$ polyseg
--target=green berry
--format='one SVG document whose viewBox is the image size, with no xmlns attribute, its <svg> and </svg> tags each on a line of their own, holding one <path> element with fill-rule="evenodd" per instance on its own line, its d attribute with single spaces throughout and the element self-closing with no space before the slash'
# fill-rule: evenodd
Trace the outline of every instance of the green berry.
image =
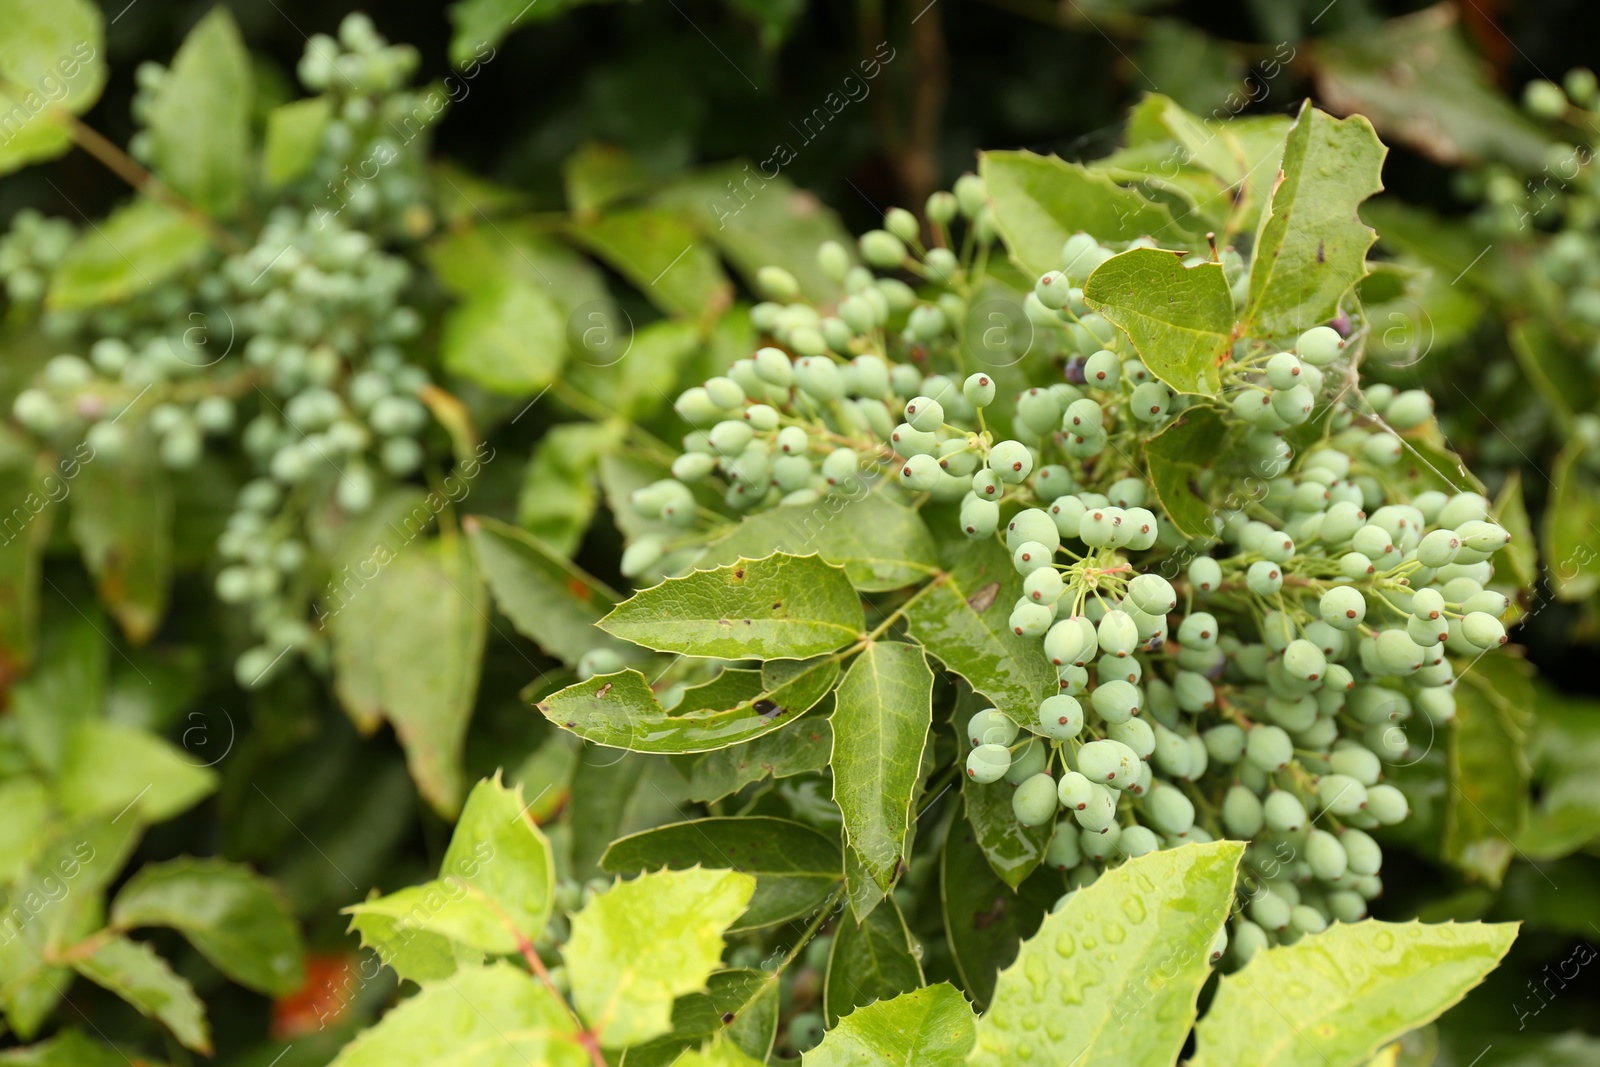
<svg viewBox="0 0 1600 1067">
<path fill-rule="evenodd" d="M 1011 767 L 1012 759 L 1009 749 L 1003 744 L 985 743 L 973 749 L 966 758 L 966 771 L 969 778 L 980 784 L 989 784 L 1000 780 Z"/>
</svg>

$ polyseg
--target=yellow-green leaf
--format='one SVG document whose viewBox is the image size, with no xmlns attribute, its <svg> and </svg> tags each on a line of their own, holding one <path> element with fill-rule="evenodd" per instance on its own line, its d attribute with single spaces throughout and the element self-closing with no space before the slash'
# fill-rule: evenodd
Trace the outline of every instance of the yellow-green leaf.
<svg viewBox="0 0 1600 1067">
<path fill-rule="evenodd" d="M 1321 1067 L 1364 1062 L 1386 1043 L 1430 1021 L 1458 1001 L 1500 962 L 1516 936 L 1516 924 L 1450 923 L 1434 925 L 1367 921 L 1351 924 L 1339 923 L 1290 945 L 1258 951 L 1243 969 L 1223 978 L 1205 1018 L 1199 1023 L 1193 1067 Z"/>
<path fill-rule="evenodd" d="M 264 178 L 269 185 L 280 186 L 301 176 L 311 167 L 321 147 L 324 131 L 333 111 L 330 97 L 318 96 L 295 101 L 278 106 L 268 113 L 263 158 Z"/>
<path fill-rule="evenodd" d="M 56 310 L 74 310 L 127 300 L 136 293 L 145 293 L 199 262 L 208 249 L 208 236 L 198 223 L 157 201 L 141 197 L 118 209 L 101 224 L 81 233 L 53 274 L 46 304 Z"/>
<path fill-rule="evenodd" d="M 450 1067 L 464 1063 L 482 1067 L 589 1067 L 593 1063 L 577 1041 L 578 1025 L 549 990 L 533 976 L 504 962 L 466 970 L 453 977 L 425 984 L 420 994 L 402 1001 L 370 1029 L 359 1035 L 340 1051 L 329 1067 Z"/>
<path fill-rule="evenodd" d="M 1113 257 L 1095 269 L 1084 288 L 1084 300 L 1127 334 L 1149 371 L 1177 392 L 1214 396 L 1220 387 L 1220 367 L 1230 353 L 1234 320 L 1232 297 L 1221 264 L 1208 262 L 1185 268 L 1177 255 L 1160 249 L 1136 248 Z"/>
<path fill-rule="evenodd" d="M 978 1022 L 976 1047 L 969 1062 L 977 1067 L 1004 1067 L 1021 1062 L 1128 1067 L 1169 1067 L 1176 1060 L 1193 1022 L 1199 990 L 1211 972 L 1210 950 L 1229 913 L 1243 843 L 1223 841 L 1154 852 L 1111 869 L 1046 918 L 1036 934 L 1024 943 L 1017 960 L 1000 975 L 991 1006 Z"/>
<path fill-rule="evenodd" d="M 107 76 L 103 16 L 98 6 L 86 0 L 52 0 L 48 4 L 30 0 L 0 0 L 0 108 L 0 175 L 61 154 L 73 144 L 69 130 L 50 113 L 58 107 L 72 114 L 84 114 L 98 100 Z"/>
<path fill-rule="evenodd" d="M 180 47 L 152 98 L 147 128 L 153 169 L 166 183 L 206 214 L 226 216 L 235 209 L 245 189 L 247 168 L 251 158 L 250 127 L 254 87 L 251 60 L 237 26 L 227 8 L 219 5 L 199 21 Z"/>
<path fill-rule="evenodd" d="M 146 943 L 133 941 L 124 937 L 113 937 L 102 942 L 89 955 L 73 959 L 73 968 L 87 978 L 118 996 L 147 1017 L 159 1020 L 187 1048 L 210 1055 L 211 1050 L 210 1036 L 203 1005 L 187 981 L 173 972 L 169 965 Z"/>
<path fill-rule="evenodd" d="M 681 871 L 659 871 L 617 884 L 571 917 L 571 934 L 564 951 L 576 1008 L 608 1049 L 645 1041 L 670 1031 L 673 999 L 702 989 L 724 952 L 724 932 L 744 911 L 755 890 L 756 878 L 733 871 L 696 869 Z"/>
<path fill-rule="evenodd" d="M 974 1012 L 961 993 L 948 983 L 940 983 L 866 1005 L 841 1018 L 820 1045 L 803 1056 L 805 1067 L 957 1067 L 965 1061 L 975 1039 Z"/>
<path fill-rule="evenodd" d="M 1056 157 L 1021 151 L 982 152 L 979 161 L 995 223 L 1013 259 L 1033 277 L 1062 266 L 1061 252 L 1066 239 L 1081 230 L 1102 241 L 1127 241 L 1143 235 L 1170 236 L 1173 219 L 1168 207 L 1153 202 L 1136 190 L 1119 185 L 1106 175 Z"/>
</svg>

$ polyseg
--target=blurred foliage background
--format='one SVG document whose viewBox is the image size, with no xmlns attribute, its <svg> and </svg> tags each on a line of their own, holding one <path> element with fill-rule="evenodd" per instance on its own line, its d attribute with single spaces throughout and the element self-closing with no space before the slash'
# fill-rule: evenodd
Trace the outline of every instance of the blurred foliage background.
<svg viewBox="0 0 1600 1067">
<path fill-rule="evenodd" d="M 1357 0 L 1262 0 L 1172 3 L 1108 0 L 856 0 L 536 0 L 516 30 L 476 56 L 451 49 L 521 4 L 470 0 L 457 4 L 362 4 L 385 37 L 421 50 L 420 82 L 439 81 L 454 102 L 434 134 L 435 153 L 522 195 L 530 212 L 574 211 L 566 177 L 579 162 L 626 158 L 615 174 L 625 188 L 650 189 L 703 164 L 780 162 L 783 176 L 833 210 L 852 232 L 878 225 L 886 206 L 915 205 L 974 165 L 977 149 L 1022 147 L 1075 159 L 1101 156 L 1119 142 L 1125 110 L 1147 92 L 1162 92 L 1201 116 L 1291 112 L 1306 95 L 1334 112 L 1368 112 L 1387 144 L 1385 216 L 1405 238 L 1379 247 L 1401 266 L 1381 282 L 1407 330 L 1427 330 L 1425 351 L 1403 330 L 1387 379 L 1433 388 L 1453 444 L 1496 492 L 1516 470 L 1536 517 L 1555 487 L 1538 477 L 1567 442 L 1562 421 L 1541 417 L 1522 375 L 1493 379 L 1494 366 L 1513 366 L 1504 325 L 1535 304 L 1515 283 L 1531 262 L 1516 251 L 1562 221 L 1503 227 L 1480 267 L 1486 289 L 1442 293 L 1401 270 L 1429 260 L 1440 275 L 1461 261 L 1440 251 L 1437 232 L 1466 233 L 1489 174 L 1539 175 L 1554 145 L 1582 141 L 1582 129 L 1551 130 L 1515 105 L 1525 83 L 1600 63 L 1582 0 L 1424 5 Z M 282 883 L 312 947 L 307 991 L 274 1003 L 221 982 L 206 988 L 224 1062 L 276 1064 L 285 1036 L 296 1035 L 286 1066 L 321 1062 L 393 993 L 392 979 L 350 979 L 351 944 L 335 911 L 374 886 L 417 882 L 436 866 L 449 826 L 417 798 L 398 746 L 386 732 L 364 740 L 302 674 L 244 699 L 226 673 L 199 668 L 194 650 L 209 641 L 207 614 L 172 611 L 155 650 L 106 664 L 113 702 L 130 672 L 161 668 L 174 690 L 150 724 L 174 735 L 196 722 L 235 748 L 219 802 L 152 829 L 138 859 L 217 853 L 253 863 Z M 1509 965 L 1477 1000 L 1499 1010 L 1447 1018 L 1440 1062 L 1467 1064 L 1485 1043 L 1512 1048 L 1525 1031 L 1595 1030 L 1600 978 L 1587 967 L 1548 1006 L 1522 1019 L 1546 967 L 1600 938 L 1600 866 L 1591 845 L 1561 860 L 1513 863 L 1500 889 L 1439 879 L 1436 865 L 1397 861 L 1382 916 L 1532 918 Z M 130 113 L 139 61 L 168 59 L 210 3 L 109 0 L 105 7 L 110 84 L 84 120 L 121 145 L 135 132 Z M 311 33 L 331 33 L 354 4 L 316 0 L 237 0 L 229 5 L 255 58 L 260 111 L 297 96 L 292 73 Z M 528 642 L 493 631 L 466 760 L 473 774 L 533 751 L 541 727 L 515 698 L 540 656 Z M 83 151 L 0 181 L 0 219 L 27 206 L 74 221 L 102 216 L 126 196 L 126 186 Z M 1574 698 L 1594 690 L 1591 603 L 1553 603 L 1516 637 L 1548 678 Z M 631 789 L 639 772 L 632 761 L 579 768 L 571 803 L 598 807 L 616 831 L 663 821 Z M 1600 732 L 1586 720 L 1574 732 L 1542 735 L 1534 754 L 1584 778 Z M 508 462 L 486 470 L 470 510 L 514 514 L 521 472 Z M 593 573 L 614 581 L 619 538 L 602 513 L 574 556 Z M 46 622 L 69 617 L 68 601 L 92 599 L 80 572 L 53 563 L 48 573 L 73 595 L 45 601 Z M 494 437 L 521 462 L 550 426 L 548 410 Z M 114 1034 L 124 1021 L 108 995 L 81 986 L 74 1002 Z M 636 292 L 617 282 L 611 288 L 637 324 L 659 317 Z M 197 575 L 173 593 L 179 609 L 210 595 Z M 1560 1062 L 1547 1049 L 1517 1063 Z M 1517 411 L 1534 411 L 1531 428 L 1513 423 Z"/>
</svg>

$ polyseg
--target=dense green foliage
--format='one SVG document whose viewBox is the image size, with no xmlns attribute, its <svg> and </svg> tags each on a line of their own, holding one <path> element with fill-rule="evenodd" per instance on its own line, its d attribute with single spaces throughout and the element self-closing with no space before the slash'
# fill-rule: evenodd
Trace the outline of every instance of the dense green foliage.
<svg viewBox="0 0 1600 1067">
<path fill-rule="evenodd" d="M 1083 54 L 1000 63 L 982 45 L 1001 13 L 863 6 L 840 70 L 779 127 L 791 97 L 766 95 L 785 63 L 837 58 L 821 18 L 802 4 L 672 7 L 726 67 L 690 73 L 659 61 L 659 12 L 649 5 L 455 3 L 451 38 L 392 44 L 360 13 L 278 49 L 246 10 L 191 13 L 168 63 L 107 64 L 122 13 L 67 0 L 0 7 L 0 189 L 58 207 L 17 210 L 0 240 L 0 903 L 0 1063 L 551 1064 L 1369 1063 L 1587 1062 L 1585 980 L 1600 812 L 1592 780 L 1600 707 L 1551 683 L 1594 636 L 1600 262 L 1590 148 L 1600 95 L 1584 68 L 1503 101 L 1444 6 L 1382 23 L 1369 7 L 1252 9 L 1258 45 L 1226 41 L 1146 4 L 1030 12 Z M 577 99 L 553 92 L 536 120 L 502 113 L 474 145 L 445 122 L 516 63 L 601 28 L 617 37 Z M 1421 208 L 1384 188 L 1398 167 L 1380 137 L 1457 169 L 1450 193 Z M 91 157 L 129 187 L 86 213 L 56 184 Z M 1112 125 L 1056 154 L 995 148 L 1087 121 Z M 850 161 L 873 151 L 884 178 L 870 207 Z M 1067 79 L 1024 108 L 1026 78 Z"/>
</svg>

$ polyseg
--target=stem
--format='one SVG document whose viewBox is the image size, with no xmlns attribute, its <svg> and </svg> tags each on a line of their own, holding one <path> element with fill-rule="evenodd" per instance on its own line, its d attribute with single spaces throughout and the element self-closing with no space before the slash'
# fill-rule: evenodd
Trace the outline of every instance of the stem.
<svg viewBox="0 0 1600 1067">
<path fill-rule="evenodd" d="M 940 571 L 929 583 L 920 589 L 886 617 L 875 629 L 865 636 L 859 644 L 859 647 L 864 647 L 876 640 L 918 600 L 950 577 L 949 572 Z"/>
<path fill-rule="evenodd" d="M 807 928 L 785 956 L 774 973 L 780 973 L 790 965 L 799 954 L 816 935 L 831 916 L 846 891 L 845 884 L 840 884 L 832 892 L 814 916 Z"/>
<path fill-rule="evenodd" d="M 247 250 L 241 243 L 212 219 L 163 183 L 111 141 L 66 110 L 58 107 L 51 112 L 52 118 L 68 131 L 73 141 L 136 190 L 144 193 L 176 210 L 206 230 L 218 247 L 230 254 L 241 254 Z"/>
</svg>

